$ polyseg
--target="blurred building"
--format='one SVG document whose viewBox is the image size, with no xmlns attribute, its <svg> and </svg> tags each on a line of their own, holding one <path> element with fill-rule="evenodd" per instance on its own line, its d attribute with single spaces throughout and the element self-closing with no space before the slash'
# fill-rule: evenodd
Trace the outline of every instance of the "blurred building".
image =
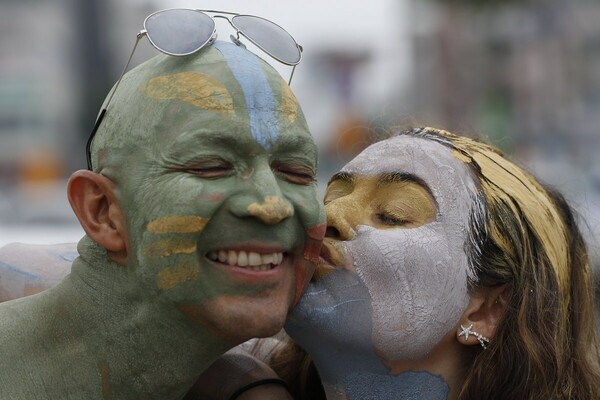
<svg viewBox="0 0 600 400">
<path fill-rule="evenodd" d="M 118 75 L 118 62 L 125 63 L 127 54 L 141 25 L 135 26 L 129 21 L 151 6 L 133 2 L 127 5 L 114 1 L 87 0 L 83 2 L 74 0 L 0 0 L 0 180 L 5 182 L 20 179 L 44 180 L 63 176 L 75 167 L 83 166 L 84 159 L 82 149 L 102 100 Z M 122 40 L 130 32 L 131 42 Z"/>
<path fill-rule="evenodd" d="M 600 265 L 600 159 L 596 155 L 600 147 L 600 26 L 600 2 L 593 0 L 564 1 L 558 0 L 534 1 L 431 1 L 412 0 L 409 32 L 412 38 L 411 78 L 408 92 L 390 102 L 399 105 L 413 120 L 430 125 L 438 125 L 454 131 L 486 138 L 510 154 L 544 181 L 559 188 L 581 214 L 588 241 L 594 252 L 595 263 Z"/>
<path fill-rule="evenodd" d="M 52 241 L 53 236 L 46 227 L 55 227 L 57 241 L 64 226 L 75 229 L 75 239 L 81 232 L 66 199 L 66 179 L 72 171 L 85 166 L 84 145 L 102 101 L 124 65 L 140 26 L 128 22 L 152 7 L 145 2 L 131 2 L 124 6 L 118 1 L 78 0 L 0 0 L 0 242 L 15 241 Z M 31 228 L 23 237 L 18 235 L 25 227 Z M 127 35 L 132 39 L 126 42 L 122 38 Z M 36 231 L 45 232 L 41 239 Z"/>
<path fill-rule="evenodd" d="M 583 0 L 568 2 L 551 0 L 547 1 L 497 2 L 502 4 L 486 7 L 460 6 L 460 2 L 415 1 L 413 3 L 412 33 L 414 46 L 412 80 L 413 84 L 407 100 L 419 114 L 454 128 L 485 132 L 507 150 L 530 145 L 571 149 L 600 142 L 597 132 L 600 121 L 600 76 L 597 72 L 600 60 L 600 2 Z"/>
</svg>

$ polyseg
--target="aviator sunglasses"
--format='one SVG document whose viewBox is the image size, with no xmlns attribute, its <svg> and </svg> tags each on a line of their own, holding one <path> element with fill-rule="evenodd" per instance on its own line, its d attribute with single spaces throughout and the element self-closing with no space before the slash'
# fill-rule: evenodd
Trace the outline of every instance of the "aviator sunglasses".
<svg viewBox="0 0 600 400">
<path fill-rule="evenodd" d="M 229 35 L 232 42 L 237 45 L 246 48 L 240 40 L 240 34 L 269 56 L 282 63 L 293 67 L 288 83 L 290 85 L 296 65 L 300 62 L 302 54 L 302 48 L 287 31 L 273 22 L 261 17 L 214 10 L 182 9 L 167 9 L 152 13 L 145 20 L 143 24 L 144 28 L 137 35 L 135 44 L 127 62 L 116 84 L 105 105 L 100 112 L 90 136 L 86 144 L 86 154 L 88 170 L 92 170 L 91 154 L 91 145 L 94 137 L 106 113 L 108 107 L 132 59 L 140 39 L 145 36 L 156 49 L 168 55 L 175 56 L 185 56 L 193 54 L 214 42 L 217 37 L 215 18 L 221 18 L 227 20 L 236 31 L 236 35 Z M 214 14 L 212 17 L 208 13 Z"/>
</svg>

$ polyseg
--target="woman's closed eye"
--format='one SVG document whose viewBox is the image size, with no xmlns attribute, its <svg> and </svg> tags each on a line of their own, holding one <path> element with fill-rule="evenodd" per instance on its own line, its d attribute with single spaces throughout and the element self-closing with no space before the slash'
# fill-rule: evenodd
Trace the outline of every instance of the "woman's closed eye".
<svg viewBox="0 0 600 400">
<path fill-rule="evenodd" d="M 407 225 L 412 222 L 404 218 L 387 213 L 376 213 L 375 218 L 376 222 L 384 225 L 393 226 L 402 226 Z"/>
</svg>

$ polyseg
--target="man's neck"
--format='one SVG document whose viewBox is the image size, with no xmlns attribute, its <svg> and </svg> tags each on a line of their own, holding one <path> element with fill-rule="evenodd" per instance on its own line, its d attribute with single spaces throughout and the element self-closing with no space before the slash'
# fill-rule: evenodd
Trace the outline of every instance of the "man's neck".
<svg viewBox="0 0 600 400">
<path fill-rule="evenodd" d="M 95 348 L 92 353 L 102 367 L 102 377 L 113 393 L 119 392 L 130 393 L 131 398 L 167 399 L 181 397 L 195 381 L 202 371 L 232 346 L 223 342 L 191 322 L 176 309 L 175 305 L 158 303 L 151 297 L 132 291 L 127 269 L 114 263 L 100 267 L 86 265 L 84 259 L 78 259 L 73 266 L 71 280 L 74 289 L 82 299 L 80 310 L 82 320 L 99 327 L 88 340 Z"/>
<path fill-rule="evenodd" d="M 126 278 L 128 271 L 114 263 L 94 264 L 84 256 L 74 261 L 71 274 L 58 286 L 35 298 L 18 300 L 12 313 L 21 315 L 21 321 L 14 325 L 16 334 L 22 330 L 23 342 L 18 344 L 24 348 L 45 347 L 44 361 L 39 361 L 40 354 L 31 354 L 31 358 L 24 357 L 17 367 L 21 373 L 36 370 L 40 378 L 28 386 L 27 391 L 57 398 L 100 398 L 99 394 L 121 399 L 181 399 L 204 369 L 232 346 L 218 340 L 187 320 L 173 305 L 152 303 L 151 298 L 133 293 Z M 57 378 L 69 371 L 69 381 L 77 384 L 61 384 Z M 16 384 L 16 393 L 27 384 L 26 380 Z M 0 381 L 8 378 L 0 375 Z"/>
</svg>

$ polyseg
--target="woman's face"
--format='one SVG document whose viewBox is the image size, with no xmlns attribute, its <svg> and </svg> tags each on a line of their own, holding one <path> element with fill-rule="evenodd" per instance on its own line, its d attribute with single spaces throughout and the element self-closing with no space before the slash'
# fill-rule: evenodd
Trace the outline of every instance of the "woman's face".
<svg viewBox="0 0 600 400">
<path fill-rule="evenodd" d="M 287 332 L 311 353 L 333 343 L 348 344 L 355 350 L 373 352 L 386 361 L 410 360 L 424 357 L 456 324 L 468 304 L 467 281 L 471 274 L 465 250 L 476 185 L 466 165 L 454 157 L 450 149 L 438 143 L 421 138 L 399 136 L 372 145 L 343 168 L 329 183 L 325 199 L 328 222 L 328 232 L 322 255 L 328 263 L 341 267 L 314 282 L 288 320 L 286 327 Z M 313 340 L 314 335 L 323 340 Z"/>
</svg>

